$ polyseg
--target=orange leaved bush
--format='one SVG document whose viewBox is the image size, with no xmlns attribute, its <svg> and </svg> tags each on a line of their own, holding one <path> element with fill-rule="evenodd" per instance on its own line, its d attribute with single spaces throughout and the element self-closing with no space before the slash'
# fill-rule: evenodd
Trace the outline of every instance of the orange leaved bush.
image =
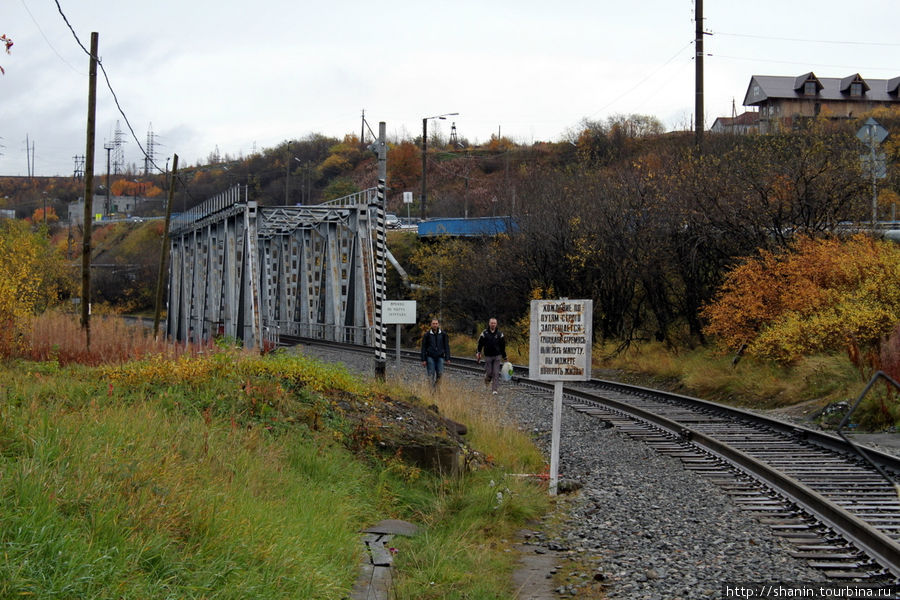
<svg viewBox="0 0 900 600">
<path fill-rule="evenodd" d="M 808 354 L 846 350 L 857 367 L 879 368 L 881 346 L 900 321 L 900 249 L 894 244 L 859 235 L 847 240 L 798 238 L 787 253 L 780 254 L 762 251 L 758 257 L 749 259 L 729 273 L 714 302 L 705 307 L 702 313 L 707 322 L 706 332 L 717 337 L 720 342 L 732 348 L 745 347 L 748 354 L 786 363 Z"/>
</svg>

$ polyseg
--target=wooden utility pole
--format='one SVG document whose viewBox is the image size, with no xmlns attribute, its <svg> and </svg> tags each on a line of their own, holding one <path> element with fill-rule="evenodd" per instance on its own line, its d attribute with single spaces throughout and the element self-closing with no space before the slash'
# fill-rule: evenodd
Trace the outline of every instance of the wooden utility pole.
<svg viewBox="0 0 900 600">
<path fill-rule="evenodd" d="M 178 163 L 178 155 L 174 153 L 171 180 L 168 192 L 168 197 L 165 217 L 165 221 L 158 274 L 156 296 L 156 301 L 154 319 L 154 338 L 158 338 L 159 327 L 163 298 L 165 267 L 168 258 L 169 242 L 168 232 L 169 232 Z"/>
<path fill-rule="evenodd" d="M 98 52 L 98 32 L 92 32 L 91 37 L 90 63 L 89 70 L 89 89 L 86 143 L 84 209 L 82 265 L 81 325 L 85 332 L 86 340 L 86 348 L 90 350 L 90 277 L 93 192 L 94 159 L 96 107 L 96 95 Z"/>
<path fill-rule="evenodd" d="M 698 146 L 702 143 L 704 128 L 704 102 L 703 95 L 704 91 L 703 70 L 703 0 L 695 0 L 695 4 L 696 8 L 695 13 L 695 141 Z"/>
</svg>

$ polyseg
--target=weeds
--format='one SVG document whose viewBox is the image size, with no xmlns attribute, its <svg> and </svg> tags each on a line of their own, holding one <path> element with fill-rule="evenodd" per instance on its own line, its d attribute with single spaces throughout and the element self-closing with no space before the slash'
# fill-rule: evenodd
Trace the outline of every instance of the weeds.
<svg viewBox="0 0 900 600">
<path fill-rule="evenodd" d="M 426 598 L 436 589 L 451 589 L 460 597 L 507 597 L 502 583 L 511 565 L 498 540 L 547 507 L 546 490 L 493 469 L 457 476 L 429 473 L 402 462 L 398 457 L 350 453 L 348 432 L 335 403 L 357 399 L 372 406 L 390 401 L 386 394 L 405 395 L 309 359 L 277 353 L 265 358 L 229 347 L 198 355 L 147 352 L 140 359 L 94 367 L 65 362 L 64 342 L 57 348 L 59 359 L 40 363 L 21 360 L 0 365 L 0 546 L 0 597 L 181 598 L 343 598 L 359 573 L 360 528 L 384 517 L 406 518 L 423 525 L 424 537 L 398 542 L 399 560 L 416 558 L 402 568 L 408 574 L 401 597 Z M 508 469 L 540 468 L 541 458 L 522 436 L 495 418 L 478 425 L 470 419 L 492 416 L 490 407 L 461 401 L 462 392 L 446 385 L 437 399 L 446 414 L 465 421 L 496 465 Z M 380 422 L 373 420 L 373 434 L 381 435 Z"/>
<path fill-rule="evenodd" d="M 48 311 L 31 319 L 31 327 L 19 345 L 21 349 L 8 355 L 35 361 L 47 361 L 65 365 L 74 363 L 87 365 L 118 364 L 151 356 L 175 357 L 195 354 L 206 349 L 189 345 L 171 345 L 163 339 L 154 339 L 151 331 L 140 323 L 133 325 L 116 316 L 94 316 L 91 320 L 91 346 L 87 349 L 85 334 L 77 315 L 55 311 Z"/>
</svg>

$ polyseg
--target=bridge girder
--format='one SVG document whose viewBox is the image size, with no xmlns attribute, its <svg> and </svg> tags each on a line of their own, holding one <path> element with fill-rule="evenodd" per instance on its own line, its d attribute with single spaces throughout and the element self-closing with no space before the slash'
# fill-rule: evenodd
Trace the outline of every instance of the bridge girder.
<svg viewBox="0 0 900 600">
<path fill-rule="evenodd" d="M 170 233 L 170 267 L 167 335 L 178 341 L 204 342 L 220 335 L 237 339 L 249 348 L 271 343 L 279 333 L 361 344 L 372 344 L 375 319 L 375 263 L 372 205 L 377 193 L 372 189 L 322 205 L 304 206 L 259 207 L 246 199 L 246 189 L 239 186 L 204 203 L 173 221 Z"/>
</svg>

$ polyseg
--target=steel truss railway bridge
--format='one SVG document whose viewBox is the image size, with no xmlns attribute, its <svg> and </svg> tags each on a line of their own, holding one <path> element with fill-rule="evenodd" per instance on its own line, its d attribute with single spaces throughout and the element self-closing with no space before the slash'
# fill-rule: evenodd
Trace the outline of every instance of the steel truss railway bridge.
<svg viewBox="0 0 900 600">
<path fill-rule="evenodd" d="M 324 205 L 291 207 L 260 207 L 248 200 L 246 187 L 235 187 L 173 220 L 170 232 L 170 270 L 167 333 L 176 340 L 199 342 L 222 334 L 254 346 L 278 333 L 371 345 L 374 322 L 375 253 L 374 248 L 374 188 Z"/>
<path fill-rule="evenodd" d="M 384 362 L 385 335 L 381 314 L 385 284 L 385 255 L 384 188 L 386 165 L 384 122 L 374 148 L 378 155 L 378 186 L 321 205 L 263 207 L 248 199 L 247 187 L 237 186 L 172 219 L 169 229 L 170 266 L 169 270 L 167 336 L 178 341 L 202 342 L 223 335 L 240 341 L 247 347 L 263 347 L 274 343 L 280 334 L 375 346 L 376 372 Z"/>
</svg>

